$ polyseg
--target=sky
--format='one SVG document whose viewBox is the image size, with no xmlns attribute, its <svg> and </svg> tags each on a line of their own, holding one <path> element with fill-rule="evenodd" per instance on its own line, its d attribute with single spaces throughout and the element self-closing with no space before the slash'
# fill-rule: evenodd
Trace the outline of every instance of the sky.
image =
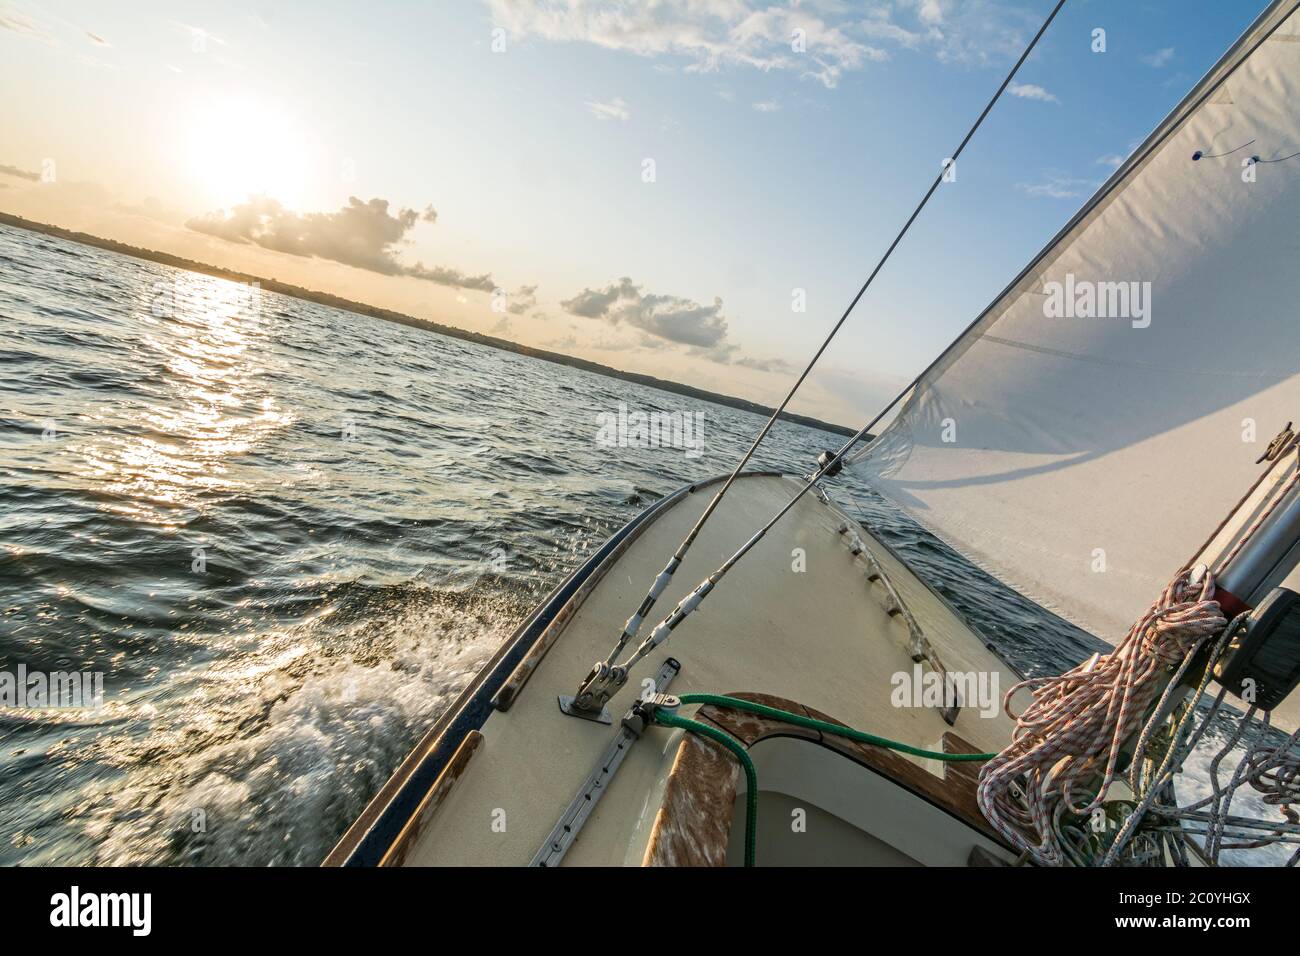
<svg viewBox="0 0 1300 956">
<path fill-rule="evenodd" d="M 335 2 L 0 1 L 0 210 L 325 291 L 467 329 L 772 404 L 783 396 L 1047 14 L 1053 0 L 806 0 L 779 5 L 759 0 L 475 0 Z M 1265 0 L 1068 0 L 1066 6 L 819 364 L 791 408 L 846 425 L 866 421 L 987 305 L 1254 20 Z"/>
</svg>

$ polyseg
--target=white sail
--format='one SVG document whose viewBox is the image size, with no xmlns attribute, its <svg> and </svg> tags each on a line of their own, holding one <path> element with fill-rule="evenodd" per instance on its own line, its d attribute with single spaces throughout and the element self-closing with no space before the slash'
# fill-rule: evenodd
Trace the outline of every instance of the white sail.
<svg viewBox="0 0 1300 956">
<path fill-rule="evenodd" d="M 1019 590 L 1112 643 L 1119 639 L 1240 498 L 1262 468 L 1254 462 L 1280 427 L 1300 416 L 1300 154 L 1300 121 L 1300 3 L 1276 2 L 1052 242 L 921 381 L 884 434 L 856 456 L 870 478 L 954 547 Z"/>
</svg>

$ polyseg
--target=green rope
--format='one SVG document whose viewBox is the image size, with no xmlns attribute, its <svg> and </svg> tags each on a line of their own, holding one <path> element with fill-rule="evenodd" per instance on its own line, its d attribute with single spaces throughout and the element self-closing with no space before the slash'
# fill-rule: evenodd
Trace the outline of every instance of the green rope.
<svg viewBox="0 0 1300 956">
<path fill-rule="evenodd" d="M 745 867 L 755 867 L 758 793 L 757 776 L 753 762 L 744 746 L 729 734 L 701 722 L 678 716 L 672 712 L 659 709 L 654 714 L 656 722 L 666 726 L 679 728 L 711 739 L 730 750 L 741 764 L 744 769 L 747 781 L 745 847 Z"/>
<path fill-rule="evenodd" d="M 723 695 L 703 694 L 685 694 L 678 697 L 682 704 L 704 704 L 746 711 L 776 720 L 921 757 L 951 762 L 970 761 L 987 761 L 997 755 L 992 753 L 956 754 L 928 751 L 875 735 L 738 698 Z M 709 738 L 730 750 L 743 767 L 747 780 L 745 846 L 745 867 L 756 866 L 756 851 L 758 796 L 757 773 L 747 749 L 732 736 L 710 725 L 678 715 L 671 711 L 660 708 L 654 712 L 654 720 L 661 725 L 678 728 Z"/>
<path fill-rule="evenodd" d="M 950 762 L 977 761 L 987 761 L 995 757 L 995 753 L 959 754 L 930 751 L 918 748 L 889 739 L 836 724 L 800 715 L 743 699 L 723 695 L 705 694 L 686 694 L 679 697 L 682 704 L 705 704 L 746 711 L 798 726 L 921 757 Z"/>
</svg>

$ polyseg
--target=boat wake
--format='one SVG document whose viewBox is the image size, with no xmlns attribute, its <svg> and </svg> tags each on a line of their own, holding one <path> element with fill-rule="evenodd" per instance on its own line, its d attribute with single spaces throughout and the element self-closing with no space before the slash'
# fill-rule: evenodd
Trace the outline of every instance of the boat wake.
<svg viewBox="0 0 1300 956">
<path fill-rule="evenodd" d="M 307 622 L 272 633 L 250 634 L 241 640 L 247 648 L 213 663 L 177 672 L 162 690 L 167 706 L 153 694 L 119 706 L 129 710 L 89 739 L 68 745 L 56 763 L 81 781 L 45 803 L 43 816 L 18 836 L 28 862 L 112 865 L 314 865 L 440 713 L 508 635 L 526 605 L 499 594 L 438 591 L 412 586 L 352 587 Z"/>
</svg>

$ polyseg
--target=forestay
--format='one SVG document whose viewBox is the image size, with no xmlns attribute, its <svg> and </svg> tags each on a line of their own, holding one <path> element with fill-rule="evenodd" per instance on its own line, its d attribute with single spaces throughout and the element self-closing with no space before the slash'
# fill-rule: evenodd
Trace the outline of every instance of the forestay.
<svg viewBox="0 0 1300 956">
<path fill-rule="evenodd" d="M 1111 642 L 1117 642 L 1237 501 L 1260 471 L 1254 462 L 1278 428 L 1300 417 L 1300 301 L 1300 73 L 1300 3 L 1287 0 L 1274 4 L 915 388 L 890 428 L 856 456 L 870 478 L 953 546 L 1013 586 Z"/>
</svg>

